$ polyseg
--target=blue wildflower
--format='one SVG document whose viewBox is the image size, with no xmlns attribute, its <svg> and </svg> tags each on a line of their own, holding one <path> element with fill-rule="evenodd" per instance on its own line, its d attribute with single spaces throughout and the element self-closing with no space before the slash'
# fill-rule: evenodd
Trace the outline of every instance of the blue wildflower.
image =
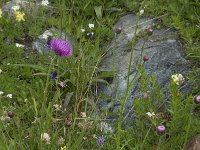
<svg viewBox="0 0 200 150">
<path fill-rule="evenodd" d="M 102 134 L 101 136 L 97 137 L 97 145 L 99 148 L 104 146 L 105 142 L 105 138 Z"/>
<path fill-rule="evenodd" d="M 51 74 L 51 78 L 52 80 L 56 80 L 57 78 L 57 72 L 55 71 L 54 70 Z"/>
</svg>

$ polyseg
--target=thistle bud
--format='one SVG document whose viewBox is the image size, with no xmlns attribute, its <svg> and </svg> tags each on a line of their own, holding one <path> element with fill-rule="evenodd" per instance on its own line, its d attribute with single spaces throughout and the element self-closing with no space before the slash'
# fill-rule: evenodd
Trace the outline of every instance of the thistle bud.
<svg viewBox="0 0 200 150">
<path fill-rule="evenodd" d="M 143 60 L 144 62 L 149 60 L 149 57 L 145 55 L 143 58 Z"/>
</svg>

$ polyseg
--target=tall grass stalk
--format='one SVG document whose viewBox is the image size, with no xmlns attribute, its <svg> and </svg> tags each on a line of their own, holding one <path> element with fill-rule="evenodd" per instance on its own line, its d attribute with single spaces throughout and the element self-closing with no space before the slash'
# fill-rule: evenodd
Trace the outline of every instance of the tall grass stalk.
<svg viewBox="0 0 200 150">
<path fill-rule="evenodd" d="M 130 86 L 129 79 L 130 81 L 130 75 L 131 69 L 133 58 L 134 49 L 136 40 L 137 40 L 137 36 L 136 35 L 138 27 L 138 19 L 139 19 L 137 16 L 136 25 L 135 31 L 134 33 L 134 37 L 132 41 L 132 46 L 130 58 L 128 69 L 127 82 L 127 87 L 124 98 L 122 101 L 121 107 L 120 109 L 118 122 L 117 131 L 117 141 L 116 139 L 117 149 L 119 150 L 120 148 L 121 132 L 121 127 L 123 119 L 123 114 L 125 106 L 126 103 L 129 96 L 129 92 L 131 87 Z M 133 82 L 138 74 L 138 70 L 137 72 L 133 79 L 132 80 Z"/>
</svg>

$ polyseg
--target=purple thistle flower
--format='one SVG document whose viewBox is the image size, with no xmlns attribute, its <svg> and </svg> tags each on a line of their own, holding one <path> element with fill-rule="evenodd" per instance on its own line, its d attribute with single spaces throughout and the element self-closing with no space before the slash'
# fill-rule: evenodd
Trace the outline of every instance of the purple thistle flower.
<svg viewBox="0 0 200 150">
<path fill-rule="evenodd" d="M 54 70 L 51 74 L 51 78 L 52 80 L 56 80 L 57 78 L 57 72 L 55 71 Z"/>
<path fill-rule="evenodd" d="M 158 134 L 161 134 L 165 132 L 166 128 L 164 125 L 161 125 L 157 127 L 156 130 Z"/>
<path fill-rule="evenodd" d="M 200 95 L 196 96 L 195 95 L 194 101 L 196 104 L 200 104 Z"/>
<path fill-rule="evenodd" d="M 105 139 L 103 135 L 102 135 L 98 137 L 97 138 L 97 146 L 99 147 L 103 147 L 105 143 Z"/>
<path fill-rule="evenodd" d="M 72 54 L 72 48 L 71 44 L 67 41 L 63 40 L 65 39 L 54 38 L 56 39 L 49 37 L 47 43 L 50 49 L 51 49 L 58 55 L 62 57 L 70 57 Z"/>
</svg>

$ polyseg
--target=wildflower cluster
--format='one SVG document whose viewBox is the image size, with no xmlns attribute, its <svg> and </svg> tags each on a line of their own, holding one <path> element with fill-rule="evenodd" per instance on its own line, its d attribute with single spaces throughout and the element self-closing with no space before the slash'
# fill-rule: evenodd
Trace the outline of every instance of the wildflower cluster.
<svg viewBox="0 0 200 150">
<path fill-rule="evenodd" d="M 155 113 L 153 111 L 152 113 L 150 112 L 145 113 L 151 118 L 154 118 L 155 117 Z"/>
<path fill-rule="evenodd" d="M 42 134 L 41 135 L 41 140 L 45 142 L 46 144 L 50 144 L 50 141 L 51 139 L 48 133 L 44 133 Z"/>
<path fill-rule="evenodd" d="M 49 5 L 49 1 L 47 0 L 42 0 L 41 3 L 42 6 L 46 6 Z"/>
<path fill-rule="evenodd" d="M 89 23 L 88 26 L 90 31 L 88 33 L 87 31 L 87 36 L 90 38 L 92 38 L 94 34 L 94 32 L 90 30 L 94 30 L 92 29 L 96 26 L 93 24 Z M 81 29 L 81 32 L 85 32 L 86 30 L 85 29 Z"/>
<path fill-rule="evenodd" d="M 10 9 L 12 10 L 14 15 L 17 22 L 25 21 L 24 17 L 25 15 L 25 13 L 20 11 L 20 6 L 18 5 L 14 6 Z"/>
<path fill-rule="evenodd" d="M 25 15 L 25 13 L 19 11 L 15 11 L 14 14 L 16 18 L 16 21 L 21 22 L 21 21 L 25 21 L 24 17 Z"/>
<path fill-rule="evenodd" d="M 24 45 L 23 44 L 15 43 L 16 47 L 20 48 L 24 48 Z"/>
<path fill-rule="evenodd" d="M 174 82 L 178 85 L 182 84 L 184 80 L 184 76 L 183 78 L 182 74 L 174 74 L 176 75 L 172 75 L 173 82 Z"/>
</svg>

